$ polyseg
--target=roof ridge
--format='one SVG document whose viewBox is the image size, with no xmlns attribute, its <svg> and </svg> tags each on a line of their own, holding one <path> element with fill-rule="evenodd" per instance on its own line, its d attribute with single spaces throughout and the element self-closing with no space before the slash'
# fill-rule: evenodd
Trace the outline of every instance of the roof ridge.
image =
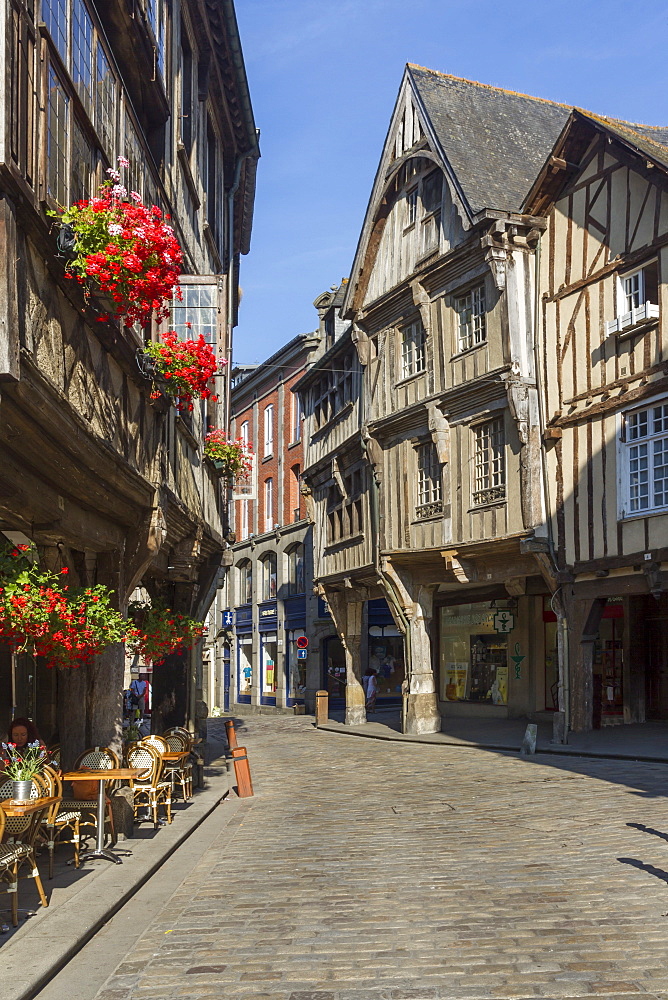
<svg viewBox="0 0 668 1000">
<path fill-rule="evenodd" d="M 510 95 L 524 98 L 541 103 L 547 104 L 567 109 L 575 107 L 569 104 L 527 94 L 465 78 L 435 70 L 413 63 L 408 62 L 407 67 L 430 73 L 436 76 L 469 84 L 484 89 L 491 90 Z"/>
<path fill-rule="evenodd" d="M 556 101 L 488 84 L 436 70 L 410 62 L 406 65 L 412 69 L 417 69 L 442 78 L 466 83 L 484 89 L 493 90 L 502 93 L 522 98 L 567 109 L 576 109 L 586 114 L 606 121 L 615 122 L 629 126 L 640 126 L 644 128 L 659 130 L 668 129 L 668 125 L 649 125 L 639 122 L 630 122 L 626 120 L 590 111 L 579 106 Z"/>
</svg>

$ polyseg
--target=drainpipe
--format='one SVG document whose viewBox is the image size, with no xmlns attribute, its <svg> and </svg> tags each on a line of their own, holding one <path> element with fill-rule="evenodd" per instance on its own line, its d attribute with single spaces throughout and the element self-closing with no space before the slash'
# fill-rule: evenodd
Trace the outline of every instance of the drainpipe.
<svg viewBox="0 0 668 1000">
<path fill-rule="evenodd" d="M 540 374 L 539 346 L 540 314 L 539 287 L 542 239 L 539 235 L 534 258 L 534 331 L 533 342 L 535 378 L 536 383 L 539 415 L 539 428 L 541 437 L 540 451 L 547 533 L 550 559 L 556 572 L 557 564 L 550 513 L 550 486 L 545 453 L 543 434 L 546 424 L 543 394 Z M 551 606 L 557 615 L 559 632 L 561 640 L 558 644 L 560 708 L 564 714 L 563 743 L 567 743 L 570 723 L 570 678 L 568 624 L 562 600 L 558 600 L 556 609 L 551 601 Z"/>
</svg>

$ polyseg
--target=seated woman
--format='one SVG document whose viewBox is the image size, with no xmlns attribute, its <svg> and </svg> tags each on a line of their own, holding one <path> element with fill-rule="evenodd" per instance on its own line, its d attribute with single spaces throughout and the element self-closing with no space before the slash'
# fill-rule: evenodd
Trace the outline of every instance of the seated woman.
<svg viewBox="0 0 668 1000">
<path fill-rule="evenodd" d="M 8 737 L 7 742 L 14 745 L 16 754 L 21 756 L 22 752 L 29 748 L 32 749 L 37 745 L 45 748 L 45 745 L 41 739 L 34 723 L 27 718 L 20 717 L 14 719 L 9 728 Z"/>
</svg>

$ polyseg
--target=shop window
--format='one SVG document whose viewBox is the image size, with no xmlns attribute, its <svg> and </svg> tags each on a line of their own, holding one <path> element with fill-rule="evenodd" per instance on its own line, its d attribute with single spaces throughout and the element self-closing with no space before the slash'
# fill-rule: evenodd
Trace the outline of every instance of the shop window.
<svg viewBox="0 0 668 1000">
<path fill-rule="evenodd" d="M 640 513 L 665 510 L 668 506 L 668 404 L 663 403 L 646 409 L 625 414 L 623 425 L 623 456 L 624 496 L 621 517 Z"/>
<path fill-rule="evenodd" d="M 503 418 L 497 418 L 478 425 L 474 428 L 475 448 L 474 457 L 475 461 L 474 478 L 473 506 L 482 506 L 505 500 L 505 446 Z"/>
<path fill-rule="evenodd" d="M 305 593 L 304 552 L 304 548 L 303 544 L 296 544 L 288 551 L 288 591 L 290 596 L 299 595 Z"/>
<path fill-rule="evenodd" d="M 440 624 L 440 673 L 441 699 L 445 701 L 467 701 L 502 706 L 508 703 L 508 636 L 496 632 L 495 623 L 498 608 L 493 608 L 488 604 L 473 604 L 441 609 Z"/>
<path fill-rule="evenodd" d="M 393 625 L 369 627 L 368 649 L 369 651 L 368 666 L 375 671 L 377 680 L 377 701 L 395 700 L 401 696 L 403 680 L 405 676 L 404 655 L 404 639 L 397 627 Z"/>
<path fill-rule="evenodd" d="M 237 687 L 238 695 L 249 700 L 252 693 L 253 677 L 252 638 L 248 636 L 241 636 L 237 638 L 238 658 L 238 670 Z"/>
<path fill-rule="evenodd" d="M 486 319 L 485 290 L 483 284 L 462 296 L 458 297 L 456 301 L 456 309 L 458 316 L 458 351 L 464 351 L 483 343 L 486 338 Z"/>
<path fill-rule="evenodd" d="M 275 553 L 270 553 L 261 560 L 262 572 L 262 600 L 269 600 L 276 598 L 277 588 L 277 557 Z"/>
<path fill-rule="evenodd" d="M 278 651 L 276 634 L 263 634 L 261 640 L 262 696 L 274 699 L 278 686 L 278 678 L 277 659 Z"/>
</svg>

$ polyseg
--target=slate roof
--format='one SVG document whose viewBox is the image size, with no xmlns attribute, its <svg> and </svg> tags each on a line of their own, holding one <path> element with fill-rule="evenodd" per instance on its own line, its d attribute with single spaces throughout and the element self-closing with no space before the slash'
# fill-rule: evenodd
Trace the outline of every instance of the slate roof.
<svg viewBox="0 0 668 1000">
<path fill-rule="evenodd" d="M 574 107 L 478 83 L 414 65 L 408 63 L 408 70 L 447 159 L 452 167 L 473 215 L 484 209 L 519 212 L 531 186 L 560 135 Z M 655 127 L 625 122 L 583 111 L 585 115 L 616 132 L 653 158 L 668 156 L 668 127 Z"/>
</svg>

